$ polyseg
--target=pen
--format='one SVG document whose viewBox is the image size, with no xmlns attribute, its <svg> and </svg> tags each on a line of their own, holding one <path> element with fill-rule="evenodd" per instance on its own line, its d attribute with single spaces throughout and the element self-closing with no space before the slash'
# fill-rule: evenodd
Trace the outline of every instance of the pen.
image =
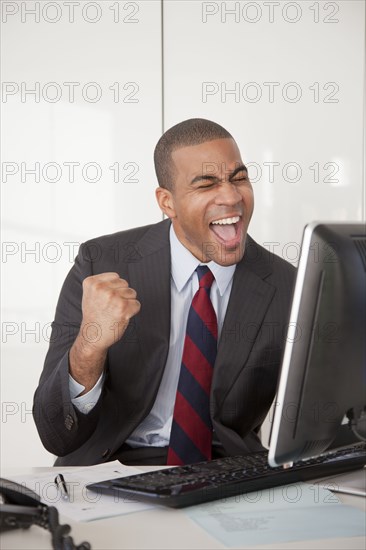
<svg viewBox="0 0 366 550">
<path fill-rule="evenodd" d="M 62 474 L 58 474 L 55 478 L 55 480 L 54 481 L 57 487 L 60 491 L 64 500 L 69 500 L 69 496 L 65 480 L 63 475 Z"/>
</svg>

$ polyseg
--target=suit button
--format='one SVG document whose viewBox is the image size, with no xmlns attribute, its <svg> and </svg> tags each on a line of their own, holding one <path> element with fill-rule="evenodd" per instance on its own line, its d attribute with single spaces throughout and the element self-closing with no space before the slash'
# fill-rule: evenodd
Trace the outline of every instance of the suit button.
<svg viewBox="0 0 366 550">
<path fill-rule="evenodd" d="M 66 429 L 70 431 L 73 427 L 74 423 L 74 419 L 73 418 L 69 413 L 66 417 L 64 422 Z"/>
<path fill-rule="evenodd" d="M 102 454 L 102 458 L 106 458 L 110 455 L 111 451 L 109 448 L 105 450 Z"/>
</svg>

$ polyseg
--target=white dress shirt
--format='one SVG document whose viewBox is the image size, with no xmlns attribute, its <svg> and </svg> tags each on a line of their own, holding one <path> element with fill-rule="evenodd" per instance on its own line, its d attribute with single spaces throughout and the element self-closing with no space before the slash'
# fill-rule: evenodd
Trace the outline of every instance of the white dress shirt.
<svg viewBox="0 0 366 550">
<path fill-rule="evenodd" d="M 167 446 L 169 442 L 176 391 L 179 377 L 188 313 L 193 297 L 199 286 L 198 277 L 195 270 L 202 263 L 187 250 L 178 239 L 172 225 L 170 231 L 171 263 L 171 325 L 168 357 L 162 379 L 155 402 L 149 414 L 132 433 L 126 442 L 132 447 L 151 446 L 160 447 Z M 215 278 L 211 288 L 210 297 L 218 320 L 218 338 L 220 336 L 230 295 L 236 265 L 224 267 L 212 261 L 207 264 Z M 86 413 L 91 410 L 99 398 L 103 386 L 104 376 L 101 376 L 94 387 L 84 395 L 77 397 L 85 388 L 74 380 L 70 374 L 69 379 L 70 393 L 72 402 L 81 412 Z"/>
</svg>

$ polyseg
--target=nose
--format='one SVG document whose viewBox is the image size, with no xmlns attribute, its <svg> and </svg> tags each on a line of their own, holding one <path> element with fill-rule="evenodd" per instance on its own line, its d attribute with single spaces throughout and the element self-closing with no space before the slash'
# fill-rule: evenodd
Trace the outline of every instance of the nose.
<svg viewBox="0 0 366 550">
<path fill-rule="evenodd" d="M 231 206 L 235 205 L 241 201 L 242 197 L 239 191 L 235 185 L 229 182 L 223 182 L 219 187 L 219 189 L 214 202 L 218 205 L 224 205 Z"/>
</svg>

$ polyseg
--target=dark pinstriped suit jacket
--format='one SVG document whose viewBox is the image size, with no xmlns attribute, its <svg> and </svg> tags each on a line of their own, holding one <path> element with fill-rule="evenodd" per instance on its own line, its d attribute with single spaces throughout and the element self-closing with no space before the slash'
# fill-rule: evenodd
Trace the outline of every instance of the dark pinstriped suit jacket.
<svg viewBox="0 0 366 550">
<path fill-rule="evenodd" d="M 94 464 L 106 461 L 113 455 L 152 408 L 164 369 L 168 352 L 170 329 L 170 252 L 169 237 L 170 219 L 156 224 L 101 237 L 83 244 L 73 267 L 65 280 L 57 307 L 49 349 L 34 401 L 34 417 L 43 444 L 50 452 L 59 456 L 57 464 L 68 465 Z M 275 394 L 294 279 L 294 267 L 258 245 L 248 236 L 245 256 L 237 265 L 214 370 L 211 397 L 211 414 L 216 435 L 227 454 L 241 454 L 258 450 L 260 446 L 257 432 L 268 411 Z M 68 377 L 68 352 L 78 332 L 81 320 L 82 281 L 87 276 L 109 271 L 118 272 L 136 291 L 142 305 L 140 313 L 132 319 L 123 337 L 109 349 L 106 368 L 106 378 L 102 395 L 94 409 L 87 416 L 75 409 L 70 401 Z"/>
</svg>

